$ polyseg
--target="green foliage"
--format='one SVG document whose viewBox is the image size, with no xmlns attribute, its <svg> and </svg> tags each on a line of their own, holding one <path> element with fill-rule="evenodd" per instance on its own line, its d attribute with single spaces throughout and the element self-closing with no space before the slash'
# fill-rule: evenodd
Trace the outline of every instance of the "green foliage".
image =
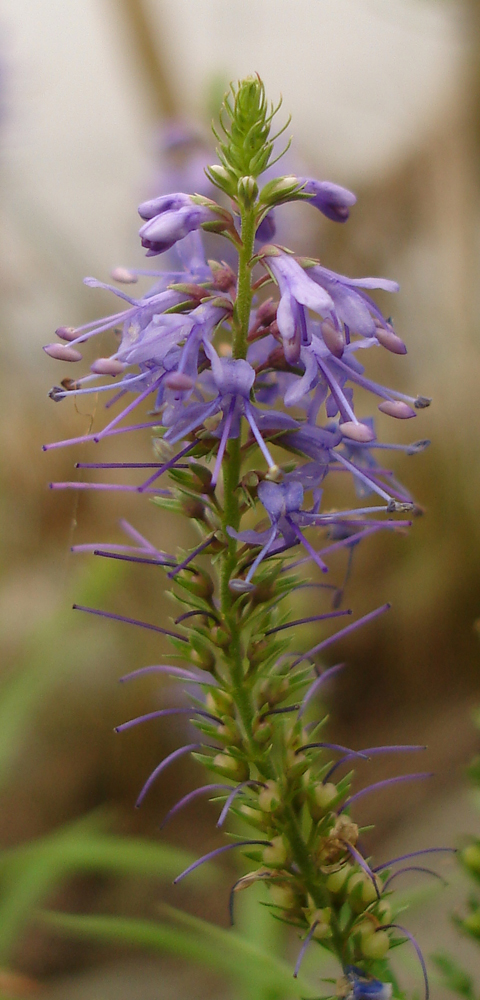
<svg viewBox="0 0 480 1000">
<path fill-rule="evenodd" d="M 271 159 L 275 140 L 287 127 L 288 123 L 274 136 L 270 135 L 272 121 L 281 104 L 275 107 L 267 101 L 263 83 L 257 76 L 248 78 L 238 83 L 237 87 L 231 84 L 230 90 L 225 96 L 220 117 L 221 132 L 213 131 L 219 143 L 218 152 L 222 164 L 209 167 L 207 171 L 213 183 L 227 193 L 230 197 L 237 198 L 245 208 L 250 208 L 255 200 L 258 193 L 256 179 L 272 163 Z"/>
<path fill-rule="evenodd" d="M 62 933 L 112 944 L 122 943 L 155 952 L 177 955 L 224 975 L 250 1000 L 271 1000 L 298 997 L 312 992 L 312 984 L 303 978 L 293 979 L 291 965 L 275 957 L 271 953 L 232 930 L 227 931 L 169 906 L 161 906 L 161 912 L 166 920 L 156 922 L 107 916 L 84 916 L 47 912 L 39 913 L 39 919 Z"/>
<path fill-rule="evenodd" d="M 437 953 L 432 956 L 433 961 L 441 974 L 446 986 L 453 992 L 467 1000 L 475 1000 L 476 997 L 473 978 L 451 957 L 441 953 Z"/>
<path fill-rule="evenodd" d="M 47 836 L 0 853 L 0 965 L 8 963 L 17 940 L 32 916 L 34 910 L 47 896 L 51 889 L 73 874 L 97 872 L 122 877 L 135 875 L 171 881 L 193 858 L 186 852 L 166 844 L 159 844 L 136 838 L 125 838 L 105 832 L 106 816 L 94 814 L 54 831 Z M 199 873 L 201 885 L 203 873 Z"/>
</svg>

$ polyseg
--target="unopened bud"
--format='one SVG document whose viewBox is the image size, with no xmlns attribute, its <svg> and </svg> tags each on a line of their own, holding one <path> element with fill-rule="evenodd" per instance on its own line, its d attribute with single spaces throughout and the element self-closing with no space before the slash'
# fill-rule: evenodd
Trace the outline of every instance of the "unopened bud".
<svg viewBox="0 0 480 1000">
<path fill-rule="evenodd" d="M 247 209 L 254 204 L 258 194 L 258 186 L 254 176 L 245 176 L 239 178 L 237 186 L 237 195 Z"/>
<path fill-rule="evenodd" d="M 260 195 L 260 200 L 263 205 L 273 206 L 289 200 L 291 196 L 298 192 L 301 186 L 297 177 L 292 175 L 287 175 L 270 180 L 261 190 Z"/>
<path fill-rule="evenodd" d="M 201 649 L 197 648 L 192 648 L 189 655 L 191 662 L 200 669 L 210 672 L 214 669 L 216 661 L 212 651 L 205 647 Z"/>
<path fill-rule="evenodd" d="M 390 945 L 390 941 L 387 932 L 380 930 L 371 935 L 363 938 L 361 948 L 364 957 L 376 960 L 382 959 L 388 952 Z"/>
<path fill-rule="evenodd" d="M 328 782 L 324 784 L 320 783 L 315 786 L 312 793 L 310 805 L 310 813 L 315 821 L 319 820 L 328 812 L 332 802 L 338 797 L 338 788 L 332 783 Z"/>
<path fill-rule="evenodd" d="M 269 780 L 265 783 L 266 787 L 261 789 L 258 799 L 258 803 L 261 810 L 265 812 L 272 812 L 276 810 L 280 804 L 280 791 L 277 781 Z"/>
<path fill-rule="evenodd" d="M 277 867 L 283 867 L 287 860 L 287 850 L 282 836 L 278 836 L 271 839 L 271 845 L 263 849 L 263 860 L 266 865 Z"/>
<path fill-rule="evenodd" d="M 274 883 L 269 886 L 271 899 L 273 904 L 285 910 L 290 910 L 296 908 L 298 904 L 298 898 L 292 888 L 287 885 L 278 885 Z"/>
<path fill-rule="evenodd" d="M 259 306 L 256 312 L 256 320 L 257 324 L 265 327 L 270 325 L 276 317 L 278 305 L 272 298 L 269 298 Z"/>
<path fill-rule="evenodd" d="M 352 868 L 350 864 L 347 863 L 337 871 L 332 873 L 327 877 L 326 884 L 327 889 L 332 893 L 336 895 L 342 893 L 352 872 Z"/>
<path fill-rule="evenodd" d="M 213 765 L 218 772 L 234 780 L 243 781 L 248 779 L 249 775 L 249 768 L 245 762 L 226 753 L 220 753 L 215 756 L 213 760 Z"/>
<path fill-rule="evenodd" d="M 206 698 L 206 709 L 215 715 L 234 715 L 234 704 L 232 696 L 227 692 L 220 689 L 217 689 L 208 691 Z"/>
<path fill-rule="evenodd" d="M 461 858 L 465 865 L 472 871 L 480 874 L 480 845 L 476 844 L 471 844 L 464 849 L 461 854 Z"/>
<path fill-rule="evenodd" d="M 208 167 L 207 172 L 210 178 L 215 185 L 232 197 L 235 195 L 236 187 L 235 181 L 228 172 L 222 165 L 215 164 Z"/>
</svg>

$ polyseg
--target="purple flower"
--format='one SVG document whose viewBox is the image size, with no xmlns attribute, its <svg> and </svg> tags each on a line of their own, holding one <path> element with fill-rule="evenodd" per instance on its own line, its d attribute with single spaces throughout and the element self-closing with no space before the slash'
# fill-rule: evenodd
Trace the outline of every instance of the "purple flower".
<svg viewBox="0 0 480 1000">
<path fill-rule="evenodd" d="M 349 210 L 357 201 L 356 196 L 346 188 L 331 182 L 299 177 L 298 182 L 303 185 L 302 194 L 311 195 L 310 203 L 324 214 L 327 218 L 337 222 L 346 222 L 349 216 Z"/>
<path fill-rule="evenodd" d="M 204 350 L 211 363 L 211 373 L 205 373 L 204 383 L 208 389 L 210 383 L 217 393 L 212 401 L 190 402 L 177 408 L 168 416 L 171 427 L 165 435 L 165 441 L 173 443 L 178 441 L 201 425 L 207 419 L 221 412 L 222 419 L 216 432 L 220 439 L 212 480 L 213 486 L 217 482 L 228 439 L 239 437 L 241 416 L 246 418 L 255 439 L 266 460 L 271 472 L 277 472 L 277 467 L 264 441 L 258 426 L 255 407 L 250 403 L 250 394 L 255 378 L 255 371 L 247 361 L 242 359 L 220 358 L 211 344 L 204 339 L 203 344 Z"/>
<path fill-rule="evenodd" d="M 170 248 L 178 241 L 183 239 L 190 233 L 200 228 L 202 224 L 218 222 L 222 215 L 229 216 L 206 199 L 178 192 L 172 194 L 164 195 L 142 203 L 138 210 L 141 217 L 147 221 L 139 230 L 142 246 L 147 249 L 147 256 L 154 256 L 162 253 Z"/>
<path fill-rule="evenodd" d="M 325 573 L 328 568 L 312 547 L 300 529 L 318 521 L 318 502 L 310 512 L 301 511 L 304 495 L 304 488 L 316 488 L 326 474 L 327 468 L 319 463 L 310 463 L 294 472 L 294 476 L 281 483 L 266 481 L 261 482 L 258 487 L 258 497 L 269 515 L 271 527 L 265 531 L 259 532 L 250 529 L 238 532 L 231 528 L 227 530 L 232 537 L 251 545 L 262 545 L 261 550 L 250 567 L 245 580 L 237 582 L 246 585 L 244 589 L 250 589 L 251 580 L 257 568 L 267 555 L 273 554 L 280 548 L 288 548 L 301 542 L 309 554 Z M 279 534 L 283 539 L 283 545 L 276 544 Z"/>
<path fill-rule="evenodd" d="M 358 968 L 354 966 L 349 966 L 346 970 L 346 976 L 351 987 L 351 991 L 347 1000 L 389 1000 L 392 995 L 392 985 L 389 983 L 384 983 L 377 979 L 367 976 Z"/>
</svg>

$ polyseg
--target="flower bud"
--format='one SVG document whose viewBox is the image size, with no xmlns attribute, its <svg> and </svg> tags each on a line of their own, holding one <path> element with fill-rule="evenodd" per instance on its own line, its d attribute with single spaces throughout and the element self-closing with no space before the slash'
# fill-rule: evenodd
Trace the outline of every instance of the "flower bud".
<svg viewBox="0 0 480 1000">
<path fill-rule="evenodd" d="M 263 862 L 269 866 L 276 867 L 283 867 L 287 860 L 287 849 L 282 836 L 278 836 L 271 839 L 271 846 L 263 848 Z"/>
<path fill-rule="evenodd" d="M 476 873 L 480 874 L 480 844 L 471 844 L 464 849 L 461 854 L 461 859 L 470 870 Z"/>
<path fill-rule="evenodd" d="M 242 737 L 234 719 L 225 716 L 222 720 L 222 724 L 217 727 L 216 733 L 216 737 L 219 741 L 227 746 L 242 746 Z"/>
<path fill-rule="evenodd" d="M 380 923 L 385 924 L 391 923 L 392 917 L 392 910 L 390 905 L 387 900 L 380 900 L 375 908 L 375 914 L 380 922 Z"/>
<path fill-rule="evenodd" d="M 270 740 L 272 735 L 272 726 L 268 719 L 261 722 L 258 719 L 253 722 L 253 737 L 256 743 L 262 746 Z"/>
<path fill-rule="evenodd" d="M 196 571 L 191 573 L 183 571 L 181 575 L 181 582 L 184 587 L 192 593 L 208 601 L 213 596 L 214 590 L 214 584 L 210 576 L 202 570 L 197 569 Z"/>
<path fill-rule="evenodd" d="M 265 679 L 261 684 L 258 691 L 257 700 L 258 705 L 261 706 L 267 703 L 272 709 L 287 697 L 289 689 L 289 680 L 285 677 L 274 676 Z M 255 658 L 255 663 L 260 663 L 265 659 L 268 652 L 268 644 L 264 639 L 254 645 L 257 647 L 252 656 L 248 650 L 247 655 L 252 664 Z"/>
<path fill-rule="evenodd" d="M 180 502 L 181 511 L 186 517 L 200 521 L 205 521 L 205 508 L 203 503 L 198 499 L 189 496 L 183 495 Z"/>
<path fill-rule="evenodd" d="M 209 166 L 207 169 L 207 173 L 214 185 L 227 193 L 230 197 L 234 197 L 236 190 L 236 186 L 235 181 L 223 165 L 214 164 Z"/>
<path fill-rule="evenodd" d="M 390 940 L 386 931 L 379 930 L 372 935 L 366 936 L 362 939 L 361 950 L 364 957 L 376 960 L 380 960 L 387 954 L 390 944 Z"/>
<path fill-rule="evenodd" d="M 238 198 L 246 208 L 250 208 L 254 203 L 258 194 L 258 186 L 254 176 L 245 176 L 239 178 L 237 186 L 237 194 Z"/>
<path fill-rule="evenodd" d="M 281 177 L 275 178 L 267 183 L 261 190 L 259 199 L 262 205 L 269 206 L 277 205 L 289 200 L 295 200 L 291 197 L 298 193 L 301 187 L 298 178 L 292 175 L 287 175 Z"/>
<path fill-rule="evenodd" d="M 231 637 L 222 626 L 214 625 L 210 631 L 210 638 L 213 644 L 217 646 L 221 649 L 228 649 L 231 641 Z"/>
<path fill-rule="evenodd" d="M 269 887 L 271 900 L 273 904 L 285 910 L 295 909 L 298 905 L 298 898 L 292 887 L 286 884 L 282 885 L 272 883 Z"/>
<path fill-rule="evenodd" d="M 240 781 L 248 780 L 249 774 L 249 769 L 247 764 L 243 761 L 226 753 L 220 753 L 215 756 L 213 760 L 213 766 L 217 772 L 233 780 Z"/>
<path fill-rule="evenodd" d="M 280 789 L 277 782 L 273 780 L 268 780 L 266 783 L 266 787 L 261 789 L 258 799 L 258 804 L 260 809 L 265 812 L 272 812 L 276 810 L 281 803 Z"/>
<path fill-rule="evenodd" d="M 328 876 L 326 882 L 327 889 L 334 895 L 341 894 L 344 890 L 352 872 L 352 866 L 348 863 Z"/>
<path fill-rule="evenodd" d="M 216 689 L 208 691 L 206 698 L 206 707 L 208 711 L 215 715 L 229 715 L 233 717 L 234 715 L 235 708 L 232 696 L 227 692 L 217 687 Z"/>
<path fill-rule="evenodd" d="M 333 783 L 329 782 L 325 784 L 319 783 L 311 790 L 309 808 L 312 818 L 316 821 L 320 820 L 329 810 L 332 802 L 338 797 L 338 789 Z"/>
<path fill-rule="evenodd" d="M 190 662 L 199 668 L 208 672 L 212 672 L 215 666 L 215 657 L 211 650 L 205 647 L 200 649 L 195 648 L 191 649 L 189 656 Z"/>
</svg>

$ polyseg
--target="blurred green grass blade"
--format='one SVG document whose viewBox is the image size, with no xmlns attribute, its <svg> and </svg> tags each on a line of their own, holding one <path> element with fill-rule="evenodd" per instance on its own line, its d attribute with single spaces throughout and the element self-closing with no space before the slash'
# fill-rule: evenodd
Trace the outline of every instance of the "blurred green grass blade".
<svg viewBox="0 0 480 1000">
<path fill-rule="evenodd" d="M 87 637 L 92 634 L 85 630 L 84 638 L 73 645 L 76 655 L 72 655 L 71 635 L 73 631 L 73 616 L 66 599 L 62 599 L 61 606 L 29 631 L 22 656 L 23 665 L 10 677 L 0 683 L 0 786 L 7 778 L 10 767 L 24 744 L 26 730 L 29 719 L 57 679 L 78 666 L 87 647 Z M 78 602 L 87 604 L 101 601 L 103 596 L 119 583 L 124 573 L 109 565 L 109 560 L 99 561 L 93 573 L 91 568 L 74 578 L 74 591 Z M 70 646 L 68 656 L 65 650 Z"/>
<path fill-rule="evenodd" d="M 468 973 L 448 954 L 440 953 L 434 953 L 431 957 L 432 961 L 440 972 L 444 983 L 451 991 L 465 998 L 465 1000 L 475 1000 L 474 980 L 472 976 Z"/>
<path fill-rule="evenodd" d="M 234 928 L 226 930 L 208 922 L 165 904 L 161 904 L 160 911 L 184 927 L 189 928 L 208 941 L 214 943 L 221 951 L 230 949 L 236 960 L 236 975 L 245 975 L 245 962 L 251 963 L 252 975 L 263 978 L 267 985 L 281 989 L 281 997 L 285 996 L 285 990 L 287 984 L 289 994 L 296 995 L 302 990 L 311 990 L 313 986 L 304 979 L 293 980 L 293 965 L 274 956 L 268 951 L 238 934 Z"/>
<path fill-rule="evenodd" d="M 245 962 L 251 963 L 253 974 L 271 988 L 283 999 L 298 998 L 307 993 L 312 994 L 312 985 L 300 979 L 294 980 L 291 966 L 271 956 L 233 932 L 229 932 L 169 907 L 162 907 L 170 918 L 168 924 L 142 920 L 109 916 L 74 915 L 48 911 L 41 912 L 37 915 L 41 922 L 66 934 L 114 944 L 123 943 L 133 946 L 180 956 L 228 976 L 235 981 L 245 973 Z M 182 925 L 176 928 L 175 923 Z"/>
<path fill-rule="evenodd" d="M 280 921 L 272 919 L 271 911 L 260 903 L 265 896 L 265 886 L 250 886 L 247 892 L 239 893 L 235 903 L 235 931 L 247 941 L 261 948 L 264 952 L 276 957 L 285 953 L 286 935 L 286 928 Z M 284 994 L 278 990 L 278 986 L 264 981 L 256 976 L 250 962 L 244 962 L 244 975 L 239 977 L 237 988 L 237 994 L 240 1000 L 279 1000 Z"/>
<path fill-rule="evenodd" d="M 193 860 L 193 855 L 166 843 L 156 844 L 136 838 L 129 838 L 99 833 L 86 821 L 87 817 L 32 844 L 23 845 L 0 855 L 0 962 L 7 962 L 16 940 L 35 909 L 51 888 L 69 875 L 95 871 L 100 873 L 126 877 L 133 875 L 147 876 L 170 881 Z M 211 865 L 208 875 L 202 870 L 198 872 L 197 883 L 216 877 Z"/>
</svg>

